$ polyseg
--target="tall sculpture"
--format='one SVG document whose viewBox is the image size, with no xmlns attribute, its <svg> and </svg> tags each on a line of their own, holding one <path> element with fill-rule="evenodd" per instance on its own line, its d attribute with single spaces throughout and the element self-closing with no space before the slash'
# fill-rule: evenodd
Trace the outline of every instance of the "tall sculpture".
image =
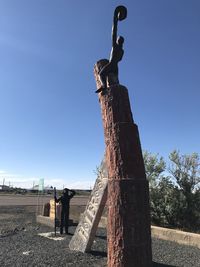
<svg viewBox="0 0 200 267">
<path fill-rule="evenodd" d="M 113 45 L 110 60 L 100 60 L 95 64 L 94 71 L 97 87 L 102 116 L 106 149 L 106 163 L 108 170 L 108 198 L 107 202 L 108 208 L 108 226 L 107 230 L 108 240 L 108 267 L 149 267 L 152 263 L 151 239 L 150 224 L 149 201 L 149 195 L 148 182 L 146 178 L 144 165 L 140 142 L 139 134 L 137 126 L 134 122 L 129 101 L 128 90 L 123 86 L 119 84 L 118 77 L 118 63 L 122 58 L 123 54 L 122 43 L 122 38 L 117 38 L 117 22 L 122 19 L 126 18 L 127 12 L 126 7 L 120 6 L 115 9 L 113 22 L 112 39 Z"/>
<path fill-rule="evenodd" d="M 124 52 L 123 47 L 124 39 L 121 35 L 117 37 L 117 28 L 118 20 L 123 20 L 126 18 L 127 14 L 127 9 L 123 6 L 118 6 L 115 10 L 113 19 L 112 36 L 112 48 L 109 62 L 104 66 L 102 68 L 99 73 L 100 80 L 101 82 L 101 87 L 95 91 L 98 93 L 102 91 L 107 89 L 107 82 L 106 80 L 109 74 L 113 74 L 116 78 L 116 82 L 114 83 L 119 83 L 118 80 L 118 62 L 122 59 Z"/>
</svg>

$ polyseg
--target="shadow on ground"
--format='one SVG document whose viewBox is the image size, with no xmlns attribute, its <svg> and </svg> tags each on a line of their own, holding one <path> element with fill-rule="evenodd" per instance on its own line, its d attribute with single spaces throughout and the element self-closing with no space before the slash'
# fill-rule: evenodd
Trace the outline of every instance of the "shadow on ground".
<svg viewBox="0 0 200 267">
<path fill-rule="evenodd" d="M 154 261 L 152 267 L 175 267 L 177 266 L 168 265 L 155 262 Z"/>
<path fill-rule="evenodd" d="M 92 250 L 94 251 L 91 251 L 88 253 L 94 256 L 96 256 L 107 257 L 107 253 L 106 252 L 98 251 Z"/>
<path fill-rule="evenodd" d="M 107 236 L 103 236 L 97 235 L 95 237 L 105 240 L 107 239 Z"/>
<path fill-rule="evenodd" d="M 107 253 L 106 252 L 102 252 L 93 250 L 94 251 L 91 251 L 88 253 L 94 256 L 107 257 Z M 153 261 L 152 267 L 178 267 L 176 266 L 168 265 L 160 263 L 159 263 Z"/>
</svg>

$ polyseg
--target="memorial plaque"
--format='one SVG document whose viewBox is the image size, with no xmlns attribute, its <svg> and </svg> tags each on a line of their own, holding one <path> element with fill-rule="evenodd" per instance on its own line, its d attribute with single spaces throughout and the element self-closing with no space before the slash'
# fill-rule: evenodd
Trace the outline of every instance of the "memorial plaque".
<svg viewBox="0 0 200 267">
<path fill-rule="evenodd" d="M 72 250 L 75 250 L 83 252 L 87 252 L 91 250 L 91 248 L 98 226 L 104 208 L 106 203 L 107 197 L 107 183 L 108 181 L 107 168 L 104 160 L 103 160 L 100 167 L 100 170 L 90 197 L 85 210 L 83 214 L 80 219 L 80 221 L 72 238 L 69 244 L 69 248 Z"/>
<path fill-rule="evenodd" d="M 50 212 L 49 217 L 53 219 L 55 219 L 55 201 L 56 200 L 52 199 L 50 201 Z M 61 205 L 58 203 L 56 203 L 56 217 L 60 222 L 61 218 Z"/>
</svg>

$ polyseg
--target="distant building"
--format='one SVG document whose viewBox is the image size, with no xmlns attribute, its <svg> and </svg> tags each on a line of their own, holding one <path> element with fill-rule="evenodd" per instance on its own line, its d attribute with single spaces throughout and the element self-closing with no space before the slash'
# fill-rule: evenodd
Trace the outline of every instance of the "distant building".
<svg viewBox="0 0 200 267">
<path fill-rule="evenodd" d="M 43 192 L 46 193 L 50 194 L 53 193 L 53 189 L 54 191 L 53 187 L 48 185 L 49 186 L 45 186 Z M 32 192 L 38 192 L 40 187 L 39 185 L 35 185 L 29 190 Z"/>
<path fill-rule="evenodd" d="M 11 188 L 9 186 L 5 185 L 0 185 L 0 190 L 3 191 L 11 191 Z"/>
<path fill-rule="evenodd" d="M 31 191 L 38 191 L 39 189 L 39 185 L 34 185 L 31 189 Z"/>
</svg>

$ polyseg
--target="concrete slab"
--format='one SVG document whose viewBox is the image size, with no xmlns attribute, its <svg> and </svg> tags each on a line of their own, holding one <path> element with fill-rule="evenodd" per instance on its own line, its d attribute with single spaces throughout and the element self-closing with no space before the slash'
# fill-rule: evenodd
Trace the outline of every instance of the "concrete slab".
<svg viewBox="0 0 200 267">
<path fill-rule="evenodd" d="M 54 232 L 48 232 L 46 233 L 39 233 L 38 235 L 42 237 L 43 237 L 56 241 L 58 241 L 66 239 L 66 236 L 61 235 L 58 233 L 56 233 L 56 237 Z"/>
</svg>

